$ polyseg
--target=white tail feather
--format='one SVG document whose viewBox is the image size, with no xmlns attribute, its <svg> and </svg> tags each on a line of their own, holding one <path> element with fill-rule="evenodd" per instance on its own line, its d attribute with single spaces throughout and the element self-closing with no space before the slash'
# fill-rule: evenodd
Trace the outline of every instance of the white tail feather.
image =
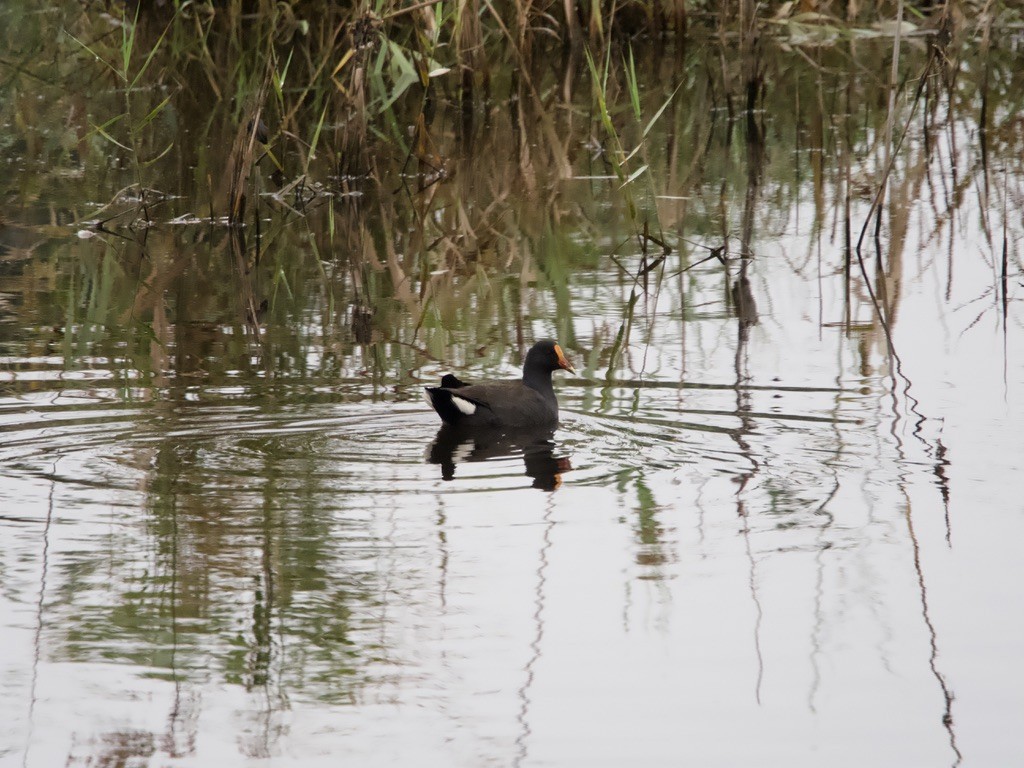
<svg viewBox="0 0 1024 768">
<path fill-rule="evenodd" d="M 452 402 L 460 412 L 467 416 L 472 415 L 476 412 L 477 405 L 454 394 L 452 394 Z"/>
</svg>

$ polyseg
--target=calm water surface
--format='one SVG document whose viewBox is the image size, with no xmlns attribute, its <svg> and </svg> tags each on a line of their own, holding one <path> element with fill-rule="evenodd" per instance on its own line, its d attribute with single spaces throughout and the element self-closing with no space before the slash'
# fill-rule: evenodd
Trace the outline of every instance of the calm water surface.
<svg viewBox="0 0 1024 768">
<path fill-rule="evenodd" d="M 702 161 L 671 145 L 696 116 L 671 117 L 652 150 L 652 209 L 676 246 L 643 287 L 617 183 L 595 178 L 588 122 L 571 137 L 572 174 L 542 181 L 540 195 L 518 188 L 495 224 L 499 244 L 446 268 L 443 248 L 379 219 L 393 201 L 352 211 L 340 194 L 300 220 L 268 200 L 261 256 L 238 272 L 226 229 L 170 221 L 209 208 L 199 182 L 154 226 L 82 237 L 83 224 L 127 182 L 108 166 L 96 136 L 89 157 L 17 140 L 2 147 L 11 176 L 0 215 L 0 764 L 15 766 L 398 765 L 1011 766 L 1024 754 L 1024 617 L 1022 462 L 1024 342 L 1021 325 L 1020 137 L 1003 139 L 982 166 L 974 100 L 940 94 L 937 148 L 915 127 L 886 212 L 886 246 L 861 269 L 844 251 L 843 209 L 859 229 L 871 200 L 844 192 L 883 161 L 867 135 L 845 148 L 814 106 L 795 127 L 785 113 L 769 119 L 762 153 L 701 123 L 714 146 Z M 563 422 L 555 434 L 447 440 L 419 390 L 451 369 L 473 380 L 514 375 L 531 340 L 557 335 L 581 375 L 556 377 Z M 432 215 L 441 221 L 493 207 L 495 191 L 464 173 L 441 185 Z M 795 79 L 829 98 L 850 83 L 808 67 Z M 254 328 L 239 296 L 267 301 Z M 184 184 L 172 169 L 157 167 L 154 185 Z M 891 355 L 868 286 L 890 320 Z M 40 166 L 48 163 L 82 174 L 79 186 Z M 853 166 L 850 175 L 821 168 L 822 155 Z M 691 266 L 724 242 L 731 258 Z M 46 92 L 56 115 L 67 94 L 54 82 Z M 498 177 L 525 174 L 520 153 Z M 630 333 L 619 355 L 613 341 L 627 317 Z M 19 107 L 6 106 L 4 124 L 21 127 Z M 486 146 L 465 162 L 492 162 Z M 851 106 L 854 122 L 878 115 Z M 652 86 L 650 114 L 665 100 Z M 88 107 L 102 120 L 102 93 Z M 1012 120 L 1001 101 L 993 120 Z M 575 99 L 590 104 L 585 79 Z"/>
</svg>

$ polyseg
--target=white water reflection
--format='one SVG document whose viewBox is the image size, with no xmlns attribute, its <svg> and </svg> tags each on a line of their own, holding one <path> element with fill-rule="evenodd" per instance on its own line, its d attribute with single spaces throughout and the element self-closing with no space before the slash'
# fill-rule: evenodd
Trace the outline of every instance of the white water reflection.
<svg viewBox="0 0 1024 768">
<path fill-rule="evenodd" d="M 248 408 L 184 406 L 156 431 L 146 427 L 152 409 L 60 413 L 52 446 L 27 409 L 23 430 L 8 421 L 4 455 L 18 512 L 5 522 L 3 621 L 6 641 L 3 705 L 5 759 L 30 765 L 78 764 L 130 755 L 169 766 L 249 759 L 308 765 L 335 763 L 339 748 L 361 766 L 417 762 L 436 765 L 665 764 L 666 755 L 707 764 L 953 764 L 957 750 L 982 765 L 1013 748 L 1012 723 L 991 716 L 990 700 L 1010 714 L 1021 704 L 1007 683 L 1020 638 L 1016 544 L 1024 529 L 1012 478 L 1019 469 L 1019 417 L 1002 398 L 998 365 L 979 345 L 962 344 L 965 366 L 953 366 L 946 386 L 915 386 L 920 410 L 930 413 L 917 439 L 908 420 L 893 421 L 883 383 L 829 391 L 646 388 L 612 390 L 597 408 L 594 387 L 562 387 L 566 419 L 553 444 L 573 465 L 554 494 L 531 489 L 520 454 L 446 483 L 422 456 L 437 427 L 433 415 L 408 405 L 314 405 L 266 415 Z M 311 514 L 331 531 L 321 557 L 293 559 L 279 547 L 304 539 L 294 527 Z M 150 468 L 171 457 L 183 463 L 178 490 L 148 488 Z M 169 504 L 179 531 L 159 533 L 143 510 Z M 814 380 L 819 357 L 792 355 L 789 373 L 796 380 Z M 322 623 L 338 606 L 347 603 L 341 626 Z M 903 361 L 917 365 L 924 344 Z M 268 530 L 284 536 L 266 548 Z"/>
</svg>

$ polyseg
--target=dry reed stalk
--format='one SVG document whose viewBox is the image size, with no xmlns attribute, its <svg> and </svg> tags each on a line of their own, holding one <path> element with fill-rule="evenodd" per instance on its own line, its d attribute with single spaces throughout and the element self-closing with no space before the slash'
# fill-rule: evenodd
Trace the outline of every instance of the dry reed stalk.
<svg viewBox="0 0 1024 768">
<path fill-rule="evenodd" d="M 230 179 L 228 198 L 228 222 L 233 225 L 239 225 L 244 221 L 246 198 L 246 190 L 253 167 L 260 123 L 266 97 L 271 81 L 271 74 L 268 65 L 268 70 L 258 91 L 243 114 L 248 116 L 248 120 L 242 120 L 236 133 L 229 161 Z"/>
</svg>

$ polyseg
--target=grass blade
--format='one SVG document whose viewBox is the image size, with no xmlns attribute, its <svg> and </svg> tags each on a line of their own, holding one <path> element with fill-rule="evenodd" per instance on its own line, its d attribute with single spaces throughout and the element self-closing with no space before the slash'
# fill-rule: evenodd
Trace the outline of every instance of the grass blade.
<svg viewBox="0 0 1024 768">
<path fill-rule="evenodd" d="M 639 93 L 639 89 L 632 46 L 630 46 L 628 51 L 629 57 L 624 62 L 624 66 L 626 82 L 632 108 L 637 122 L 641 121 L 641 107 Z"/>
<path fill-rule="evenodd" d="M 307 169 L 309 164 L 314 158 L 317 144 L 325 121 L 328 105 L 325 104 L 317 124 L 312 138 L 310 142 L 309 150 L 306 161 Z"/>
<path fill-rule="evenodd" d="M 131 147 L 125 145 L 115 139 L 107 132 L 103 126 L 93 125 L 93 129 L 101 136 L 117 146 L 130 152 L 134 152 Z M 122 116 L 118 116 L 115 120 L 120 118 Z"/>
<path fill-rule="evenodd" d="M 620 189 L 633 182 L 646 171 L 649 169 L 649 165 L 645 164 L 631 174 L 629 176 L 622 184 L 620 187 Z"/>
<path fill-rule="evenodd" d="M 661 106 L 645 127 L 643 132 L 643 136 L 646 137 L 652 128 L 667 108 L 676 94 L 682 86 L 681 82 Z"/>
<path fill-rule="evenodd" d="M 165 107 L 171 99 L 173 95 L 169 95 L 144 117 L 136 126 L 136 130 L 140 129 L 149 124 Z"/>
</svg>

